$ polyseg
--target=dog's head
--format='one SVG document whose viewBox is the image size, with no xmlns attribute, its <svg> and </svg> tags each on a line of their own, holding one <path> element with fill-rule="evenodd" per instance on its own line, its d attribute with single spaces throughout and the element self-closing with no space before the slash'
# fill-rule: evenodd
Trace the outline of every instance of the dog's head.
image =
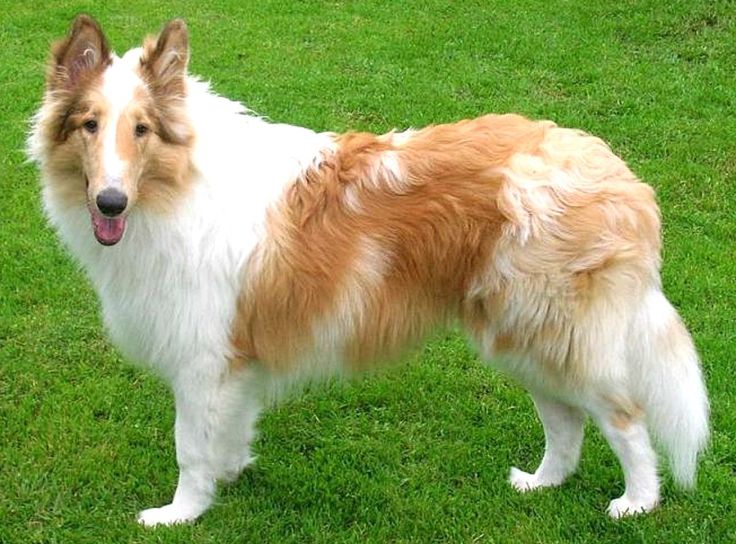
<svg viewBox="0 0 736 544">
<path fill-rule="evenodd" d="M 67 37 L 53 45 L 47 71 L 45 101 L 34 128 L 42 142 L 41 160 L 52 191 L 68 205 L 86 205 L 89 210 L 94 235 L 101 244 L 112 245 L 120 242 L 125 230 L 127 217 L 137 207 L 150 207 L 162 212 L 169 210 L 177 194 L 184 189 L 190 176 L 190 152 L 193 136 L 186 110 L 188 47 L 188 35 L 185 23 L 179 19 L 169 22 L 157 38 L 148 38 L 142 48 L 131 50 L 121 58 L 113 54 L 98 23 L 89 16 L 79 15 L 72 24 Z"/>
</svg>

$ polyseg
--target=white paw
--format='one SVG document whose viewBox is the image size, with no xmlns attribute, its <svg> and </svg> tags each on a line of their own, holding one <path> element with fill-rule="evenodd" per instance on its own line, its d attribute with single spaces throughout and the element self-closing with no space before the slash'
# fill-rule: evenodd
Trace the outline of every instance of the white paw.
<svg viewBox="0 0 736 544">
<path fill-rule="evenodd" d="M 201 512 L 192 511 L 191 509 L 184 509 L 178 506 L 171 504 L 158 508 L 152 508 L 144 510 L 140 512 L 137 519 L 138 523 L 148 527 L 153 527 L 159 525 L 173 525 L 193 521 L 199 516 Z"/>
<path fill-rule="evenodd" d="M 617 499 L 612 500 L 610 503 L 607 511 L 610 517 L 614 519 L 619 519 L 623 517 L 646 513 L 652 511 L 658 505 L 658 501 L 656 498 L 648 500 L 632 500 L 625 495 Z"/>
<path fill-rule="evenodd" d="M 510 471 L 509 481 L 513 488 L 522 493 L 536 489 L 543 485 L 538 479 L 535 474 L 531 474 L 523 471 L 513 466 Z"/>
</svg>

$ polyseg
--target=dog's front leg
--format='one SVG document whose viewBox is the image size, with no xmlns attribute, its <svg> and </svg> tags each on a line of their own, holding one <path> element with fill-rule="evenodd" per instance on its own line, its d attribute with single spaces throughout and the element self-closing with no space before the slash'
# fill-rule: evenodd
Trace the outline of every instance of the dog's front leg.
<svg viewBox="0 0 736 544">
<path fill-rule="evenodd" d="M 205 512 L 212 503 L 218 479 L 233 479 L 251 459 L 249 447 L 259 407 L 249 395 L 242 376 L 238 377 L 225 374 L 214 376 L 181 376 L 174 384 L 176 407 L 175 438 L 179 475 L 177 487 L 172 502 L 162 507 L 143 510 L 138 517 L 138 521 L 145 526 L 168 525 L 192 521 Z"/>
<path fill-rule="evenodd" d="M 211 388 L 203 384 L 201 391 L 196 391 L 191 387 L 179 382 L 174 388 L 176 411 L 175 429 L 176 451 L 179 474 L 177 488 L 171 503 L 159 508 L 150 508 L 139 513 L 138 521 L 147 526 L 153 526 L 161 524 L 168 525 L 194 520 L 210 506 L 215 492 L 215 477 L 211 465 L 210 446 L 213 428 L 212 406 L 208 406 L 214 392 L 206 391 Z"/>
</svg>

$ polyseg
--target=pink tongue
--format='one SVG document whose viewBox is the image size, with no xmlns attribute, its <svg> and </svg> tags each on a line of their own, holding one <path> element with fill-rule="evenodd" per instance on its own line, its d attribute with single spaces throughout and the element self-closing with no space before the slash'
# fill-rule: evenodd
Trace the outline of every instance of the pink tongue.
<svg viewBox="0 0 736 544">
<path fill-rule="evenodd" d="M 96 211 L 91 211 L 92 225 L 96 239 L 100 243 L 108 246 L 113 245 L 120 241 L 124 233 L 126 220 L 124 216 L 109 218 Z"/>
</svg>

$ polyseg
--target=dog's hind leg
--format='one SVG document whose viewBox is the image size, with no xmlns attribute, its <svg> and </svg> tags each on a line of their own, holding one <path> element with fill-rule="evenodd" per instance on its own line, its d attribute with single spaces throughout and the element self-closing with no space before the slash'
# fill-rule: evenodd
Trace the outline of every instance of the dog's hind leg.
<svg viewBox="0 0 736 544">
<path fill-rule="evenodd" d="M 537 470 L 532 474 L 523 471 L 513 466 L 510 473 L 510 483 L 516 489 L 523 492 L 539 488 L 560 485 L 577 467 L 583 440 L 585 416 L 583 412 L 577 408 L 570 406 L 543 394 L 533 393 L 532 397 L 544 428 L 545 440 L 545 450 L 543 458 Z"/>
<path fill-rule="evenodd" d="M 249 396 L 246 376 L 214 372 L 205 372 L 182 372 L 174 382 L 176 409 L 175 433 L 177 461 L 179 468 L 178 484 L 172 502 L 162 507 L 148 509 L 141 512 L 137 518 L 140 523 L 149 526 L 175 524 L 194 520 L 207 510 L 213 501 L 217 479 L 233 480 L 251 459 L 249 443 L 254 434 L 254 427 L 259 410 L 258 399 Z"/>
<path fill-rule="evenodd" d="M 608 406 L 602 405 L 591 410 L 591 415 L 595 420 L 620 462 L 623 470 L 625 482 L 625 490 L 622 496 L 611 501 L 608 508 L 609 515 L 614 518 L 648 512 L 654 509 L 659 504 L 659 482 L 657 474 L 657 456 L 651 445 L 649 434 L 642 414 L 638 414 Z"/>
</svg>

